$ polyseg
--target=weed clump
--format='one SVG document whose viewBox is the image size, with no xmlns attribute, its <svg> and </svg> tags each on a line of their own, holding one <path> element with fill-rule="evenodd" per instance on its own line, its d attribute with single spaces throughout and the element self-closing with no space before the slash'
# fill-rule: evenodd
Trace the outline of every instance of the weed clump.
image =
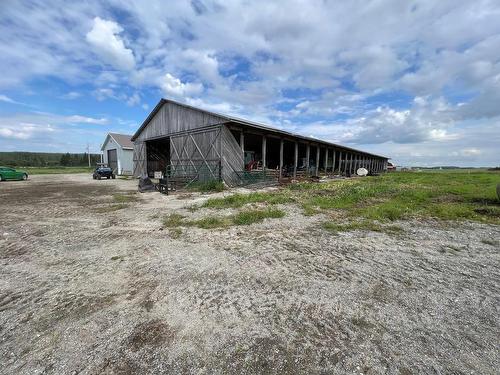
<svg viewBox="0 0 500 375">
<path fill-rule="evenodd" d="M 210 180 L 212 181 L 199 182 L 195 182 L 191 184 L 188 186 L 188 190 L 194 191 L 198 191 L 203 193 L 216 192 L 222 192 L 224 189 L 224 183 L 220 181 L 214 180 Z"/>
<path fill-rule="evenodd" d="M 192 226 L 204 229 L 209 229 L 233 226 L 236 225 L 248 225 L 261 222 L 268 218 L 280 218 L 286 215 L 284 212 L 280 210 L 272 208 L 260 209 L 244 210 L 232 215 L 220 217 L 221 216 L 208 216 L 204 218 L 193 220 L 187 220 L 183 215 L 177 214 L 171 214 L 165 217 L 163 221 L 164 228 L 177 228 L 183 226 L 187 227 Z"/>
</svg>

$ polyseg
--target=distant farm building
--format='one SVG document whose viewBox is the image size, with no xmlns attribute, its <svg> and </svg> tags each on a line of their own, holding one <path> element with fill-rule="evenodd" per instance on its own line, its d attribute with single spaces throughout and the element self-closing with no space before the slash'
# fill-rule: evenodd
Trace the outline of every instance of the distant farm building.
<svg viewBox="0 0 500 375">
<path fill-rule="evenodd" d="M 134 146 L 131 140 L 131 135 L 112 133 L 108 133 L 102 146 L 101 149 L 103 156 L 103 162 L 107 164 L 119 175 L 131 175 L 133 171 L 133 154 Z"/>
<path fill-rule="evenodd" d="M 188 176 L 196 180 L 219 179 L 231 186 L 243 185 L 255 175 L 263 174 L 276 177 L 298 177 L 308 175 L 332 174 L 353 175 L 358 168 L 363 167 L 375 174 L 386 170 L 389 158 L 313 138 L 303 136 L 233 117 L 214 113 L 170 100 L 162 99 L 133 136 L 134 152 L 134 176 L 154 175 L 154 172 L 161 172 L 173 176 Z"/>
</svg>

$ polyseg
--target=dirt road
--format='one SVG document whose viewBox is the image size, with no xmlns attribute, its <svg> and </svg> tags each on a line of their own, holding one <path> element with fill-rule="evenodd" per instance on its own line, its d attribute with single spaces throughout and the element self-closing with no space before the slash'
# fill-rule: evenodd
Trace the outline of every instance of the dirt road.
<svg viewBox="0 0 500 375">
<path fill-rule="evenodd" d="M 207 198 L 201 195 L 163 196 L 157 193 L 135 195 L 136 180 L 91 180 L 88 175 L 47 176 L 35 176 L 29 181 L 0 183 L 0 353 L 2 374 L 122 374 L 142 373 L 245 374 L 338 374 L 495 373 L 500 367 L 499 344 L 500 227 L 470 223 L 445 225 L 434 222 L 401 222 L 404 232 L 398 235 L 370 232 L 353 232 L 333 235 L 320 227 L 321 216 L 303 216 L 298 208 L 286 207 L 287 215 L 280 219 L 267 219 L 264 223 L 210 231 L 190 226 L 175 239 L 162 226 L 162 216 L 174 212 L 192 216 L 207 215 L 207 209 L 192 211 L 188 207 Z M 122 194 L 129 198 L 119 204 Z"/>
</svg>

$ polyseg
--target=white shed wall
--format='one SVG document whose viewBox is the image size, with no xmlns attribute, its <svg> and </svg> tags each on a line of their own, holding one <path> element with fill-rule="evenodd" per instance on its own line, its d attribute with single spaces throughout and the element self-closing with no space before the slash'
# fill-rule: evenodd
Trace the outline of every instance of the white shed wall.
<svg viewBox="0 0 500 375">
<path fill-rule="evenodd" d="M 108 164 L 108 150 L 117 149 L 117 162 L 118 166 L 117 175 L 131 175 L 133 171 L 133 149 L 124 149 L 117 143 L 116 143 L 112 137 L 108 137 L 106 142 L 103 146 L 102 150 L 103 156 L 103 162 Z"/>
</svg>

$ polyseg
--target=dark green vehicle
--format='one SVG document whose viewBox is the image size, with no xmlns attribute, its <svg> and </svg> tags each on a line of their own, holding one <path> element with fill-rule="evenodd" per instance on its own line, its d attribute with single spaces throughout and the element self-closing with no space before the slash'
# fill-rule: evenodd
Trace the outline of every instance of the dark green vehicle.
<svg viewBox="0 0 500 375">
<path fill-rule="evenodd" d="M 28 176 L 27 172 L 23 171 L 19 171 L 12 168 L 6 167 L 1 167 L 0 165 L 0 181 L 11 180 L 27 180 Z"/>
</svg>

